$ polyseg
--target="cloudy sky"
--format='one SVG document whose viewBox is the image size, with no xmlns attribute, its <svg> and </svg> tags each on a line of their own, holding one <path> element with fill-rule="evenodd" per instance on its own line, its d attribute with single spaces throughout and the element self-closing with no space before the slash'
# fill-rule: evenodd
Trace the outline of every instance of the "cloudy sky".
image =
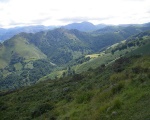
<svg viewBox="0 0 150 120">
<path fill-rule="evenodd" d="M 17 26 L 36 25 L 63 25 L 71 23 L 76 22 L 88 21 L 93 23 L 94 24 L 102 24 L 100 23 L 109 24 L 130 24 L 139 23 L 137 24 L 143 23 L 150 22 L 150 0 L 0 0 L 0 27 L 13 27 Z"/>
</svg>

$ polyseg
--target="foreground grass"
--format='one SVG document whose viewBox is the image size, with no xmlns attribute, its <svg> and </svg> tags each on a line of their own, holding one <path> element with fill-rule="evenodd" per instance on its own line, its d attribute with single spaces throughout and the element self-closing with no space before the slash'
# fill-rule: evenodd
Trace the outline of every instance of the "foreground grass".
<svg viewBox="0 0 150 120">
<path fill-rule="evenodd" d="M 141 57 L 122 58 L 116 61 L 112 64 L 108 66 L 101 66 L 96 69 L 72 76 L 64 78 L 52 80 L 48 80 L 37 84 L 33 86 L 20 89 L 15 91 L 11 93 L 7 93 L 1 92 L 0 103 L 0 115 L 2 120 L 28 120 L 32 119 L 39 120 L 43 119 L 48 120 L 56 120 L 54 119 L 63 120 L 92 120 L 128 120 L 148 120 L 150 117 L 150 103 L 149 105 L 150 97 L 150 56 L 145 56 Z"/>
</svg>

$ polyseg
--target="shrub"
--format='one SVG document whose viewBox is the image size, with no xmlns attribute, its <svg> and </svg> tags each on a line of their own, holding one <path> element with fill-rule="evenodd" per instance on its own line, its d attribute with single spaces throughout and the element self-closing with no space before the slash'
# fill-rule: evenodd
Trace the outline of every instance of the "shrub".
<svg viewBox="0 0 150 120">
<path fill-rule="evenodd" d="M 80 104 L 80 103 L 84 103 L 89 101 L 91 99 L 92 95 L 91 93 L 84 93 L 80 94 L 78 97 L 77 95 L 76 102 Z"/>
<path fill-rule="evenodd" d="M 114 99 L 113 105 L 113 109 L 120 109 L 122 104 L 122 103 L 120 99 L 116 99 L 115 101 Z"/>
<path fill-rule="evenodd" d="M 31 113 L 31 117 L 34 118 L 35 118 L 43 114 L 43 113 L 47 113 L 46 112 L 51 110 L 55 107 L 51 104 L 47 103 L 43 103 L 35 107 L 33 111 Z"/>
<path fill-rule="evenodd" d="M 75 81 L 81 80 L 85 77 L 84 76 L 80 74 L 75 74 L 74 76 L 73 74 L 72 80 L 77 80 Z"/>
<path fill-rule="evenodd" d="M 113 65 L 112 66 L 113 71 L 116 72 L 120 72 L 124 70 L 124 65 L 125 63 L 129 63 L 129 59 L 124 57 L 122 57 L 116 60 L 115 61 Z"/>
<path fill-rule="evenodd" d="M 137 85 L 141 85 L 143 83 L 147 82 L 149 80 L 149 76 L 148 75 L 143 73 L 144 74 L 139 74 L 136 76 L 137 77 L 133 79 L 132 82 L 133 83 Z"/>
<path fill-rule="evenodd" d="M 112 89 L 112 93 L 114 94 L 118 93 L 123 89 L 125 84 L 123 83 L 125 82 L 119 82 L 119 83 L 113 86 Z"/>
<path fill-rule="evenodd" d="M 0 102 L 0 111 L 6 110 L 8 107 L 4 102 Z"/>
</svg>

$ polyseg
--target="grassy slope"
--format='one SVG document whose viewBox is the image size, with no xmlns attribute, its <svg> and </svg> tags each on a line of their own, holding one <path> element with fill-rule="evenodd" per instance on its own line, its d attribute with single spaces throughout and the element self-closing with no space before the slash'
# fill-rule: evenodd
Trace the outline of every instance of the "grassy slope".
<svg viewBox="0 0 150 120">
<path fill-rule="evenodd" d="M 143 55 L 141 54 L 145 54 L 149 55 L 150 53 L 150 49 L 149 51 L 150 47 L 150 43 L 147 44 L 131 52 L 129 55 L 139 54 Z"/>
<path fill-rule="evenodd" d="M 72 67 L 72 69 L 74 69 L 76 73 L 81 73 L 88 70 L 92 68 L 93 69 L 94 69 L 103 64 L 108 65 L 115 61 L 117 59 L 121 57 L 119 56 L 125 56 L 123 55 L 127 56 L 126 55 L 128 56 L 134 54 L 148 54 L 149 56 L 150 52 L 149 50 L 150 46 L 150 41 L 149 43 L 150 38 L 148 36 L 145 40 L 149 41 L 146 44 L 139 48 L 139 46 L 135 46 L 129 47 L 126 49 L 121 50 L 117 50 L 113 55 L 111 52 L 111 50 L 115 48 L 113 47 L 118 47 L 116 46 L 120 44 L 118 43 L 113 45 L 109 47 L 109 48 L 102 52 L 98 54 L 94 54 L 84 56 L 86 57 L 90 57 L 90 60 L 86 62 L 81 63 L 83 64 L 78 64 Z M 55 76 L 61 77 L 63 73 L 64 72 L 66 71 L 62 70 L 53 72 L 49 75 L 46 77 L 49 78 L 54 79 L 54 75 Z M 125 43 L 125 41 L 120 42 L 123 43 Z"/>
<path fill-rule="evenodd" d="M 29 61 L 30 60 L 34 60 L 46 58 L 46 54 L 45 56 L 38 48 L 31 44 L 29 44 L 27 40 L 23 38 L 20 37 L 16 39 L 11 38 L 13 39 L 9 40 L 9 42 L 5 44 L 4 42 L 4 44 L 2 48 L 1 47 L 0 56 L 0 60 L 2 64 L 1 64 L 0 68 L 3 68 L 8 65 L 11 59 L 13 53 L 15 53 L 20 54 L 18 55 L 22 57 L 26 59 L 25 60 Z"/>
<path fill-rule="evenodd" d="M 127 59 L 123 59 L 120 65 L 117 61 L 114 64 L 110 65 L 105 68 L 99 68 L 95 70 L 86 72 L 79 75 L 77 75 L 58 80 L 44 81 L 46 82 L 39 83 L 31 87 L 24 88 L 13 93 L 5 95 L 0 97 L 0 109 L 1 109 L 0 113 L 1 119 L 16 119 L 20 120 L 25 119 L 33 119 L 37 120 L 46 119 L 46 120 L 50 119 L 67 120 L 65 119 L 78 120 L 84 120 L 82 119 L 91 120 L 100 120 L 98 119 L 107 120 L 125 120 L 129 119 L 134 120 L 145 120 L 149 119 L 150 107 L 149 100 L 150 102 L 150 61 L 150 56 L 146 56 L 142 57 L 134 57 Z M 116 66 L 118 63 L 121 67 L 123 69 L 119 72 L 116 71 Z"/>
<path fill-rule="evenodd" d="M 17 52 L 27 60 L 34 59 L 39 59 L 46 58 L 46 54 L 45 56 L 38 48 L 31 44 L 26 41 L 26 39 L 20 38 L 16 40 L 15 39 L 16 45 L 16 46 L 14 50 Z"/>
<path fill-rule="evenodd" d="M 0 49 L 0 61 L 1 65 L 0 63 L 0 68 L 5 68 L 3 67 L 7 66 L 7 61 L 5 61 L 3 53 L 4 53 L 5 49 L 5 47 L 3 45 Z"/>
<path fill-rule="evenodd" d="M 141 47 L 137 46 L 128 47 L 127 49 L 119 50 L 118 50 L 112 54 L 111 51 L 112 49 L 113 51 L 114 47 L 117 47 L 118 43 L 113 45 L 104 51 L 99 54 L 98 56 L 98 54 L 86 55 L 92 58 L 88 61 L 81 64 L 79 64 L 75 66 L 74 67 L 74 68 L 76 72 L 76 73 L 80 73 L 84 71 L 86 71 L 90 68 L 97 68 L 97 66 L 99 66 L 103 64 L 108 65 L 106 64 L 110 64 L 115 60 L 119 58 L 120 58 L 120 56 L 132 55 L 136 54 L 140 55 L 139 54 L 143 55 L 141 54 L 148 54 L 149 56 L 150 52 L 149 50 L 150 46 L 150 37 L 145 37 L 144 35 L 143 39 L 145 39 L 142 41 L 146 41 L 146 44 Z M 122 41 L 121 44 L 125 44 L 125 41 Z"/>
</svg>

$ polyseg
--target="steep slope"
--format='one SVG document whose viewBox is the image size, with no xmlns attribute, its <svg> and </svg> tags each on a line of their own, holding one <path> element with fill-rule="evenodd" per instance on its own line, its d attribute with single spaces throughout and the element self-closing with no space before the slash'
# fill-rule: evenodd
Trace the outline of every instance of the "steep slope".
<svg viewBox="0 0 150 120">
<path fill-rule="evenodd" d="M 54 63 L 58 65 L 65 64 L 73 59 L 80 57 L 82 55 L 99 51 L 107 46 L 111 45 L 122 40 L 123 38 L 120 34 L 114 33 L 108 33 L 101 35 L 97 34 L 97 35 L 84 32 L 81 32 L 77 30 L 68 30 L 61 28 L 59 28 L 54 30 L 45 32 L 41 32 L 34 34 L 19 34 L 24 37 L 29 41 L 37 46 L 43 53 L 47 55 L 50 60 Z"/>
<path fill-rule="evenodd" d="M 13 89 L 24 86 L 29 85 L 35 84 L 40 78 L 52 72 L 54 68 L 63 66 L 72 60 L 84 55 L 95 52 L 105 47 L 121 40 L 121 38 L 118 39 L 116 36 L 114 39 L 109 40 L 109 36 L 107 39 L 107 35 L 102 35 L 105 37 L 101 39 L 101 36 L 94 36 L 91 34 L 74 30 L 68 30 L 60 28 L 61 29 L 57 29 L 49 31 L 41 32 L 33 34 L 21 33 L 8 40 L 3 43 L 1 43 L 0 60 L 1 63 L 0 82 L 1 89 Z M 95 46 L 97 42 L 98 46 Z M 107 40 L 105 39 L 106 36 Z"/>
<path fill-rule="evenodd" d="M 32 86 L 5 92 L 1 90 L 0 95 L 0 115 L 2 120 L 9 119 L 13 120 L 32 119 L 36 120 L 47 119 L 52 119 L 54 120 L 59 119 L 63 120 L 70 119 L 76 119 L 81 120 L 85 119 L 100 120 L 98 119 L 107 120 L 125 120 L 129 119 L 138 120 L 145 120 L 149 119 L 150 107 L 149 100 L 150 102 L 150 49 L 150 31 L 146 31 L 131 37 L 126 40 L 112 46 L 105 50 L 105 53 L 101 54 L 96 54 L 88 55 L 86 59 L 84 57 L 80 57 L 80 59 L 76 59 L 78 63 L 91 60 L 88 57 L 91 57 L 94 61 L 94 57 L 102 57 L 98 55 L 109 54 L 109 57 L 117 57 L 114 60 L 109 62 L 109 64 L 99 64 L 101 60 L 93 62 L 98 65 L 93 70 L 92 68 L 79 74 L 75 73 L 70 66 L 67 72 L 69 73 L 67 77 L 64 69 L 63 74 L 63 78 L 52 80 L 47 78 L 47 80 L 36 84 Z M 6 77 L 4 82 L 2 73 L 9 68 L 4 69 L 0 71 L 0 83 L 1 87 L 6 87 L 6 84 L 17 88 L 17 85 L 24 86 L 27 84 L 32 84 L 42 77 L 50 72 L 54 66 L 48 60 L 44 59 L 41 59 L 30 62 L 29 60 L 28 65 L 24 65 L 25 62 L 20 62 L 23 67 L 23 71 L 12 72 L 11 76 Z M 32 34 L 30 35 L 22 33 L 23 40 L 28 43 L 29 37 L 33 38 Z M 7 40 L 8 45 L 12 46 L 14 44 L 10 44 Z M 15 66 L 16 62 L 11 64 Z M 16 68 L 19 68 L 17 63 Z M 25 66 L 28 68 L 24 70 Z M 36 43 L 38 46 L 39 42 Z M 1 44 L 2 49 L 3 44 Z M 35 40 L 35 38 L 31 40 Z"/>
<path fill-rule="evenodd" d="M 40 78 L 50 73 L 55 70 L 66 69 L 65 66 L 69 69 L 68 65 L 73 61 L 78 63 L 78 60 L 83 56 L 101 51 L 102 51 L 113 44 L 117 43 L 121 41 L 125 38 L 118 32 L 105 33 L 101 34 L 81 32 L 77 30 L 68 30 L 61 28 L 53 30 L 40 32 L 34 34 L 30 33 L 31 34 L 25 33 L 21 33 L 13 37 L 12 39 L 8 40 L 1 44 L 0 58 L 1 64 L 1 70 L 0 83 L 1 89 L 14 89 L 23 86 L 35 84 Z M 100 65 L 99 62 L 95 62 L 90 60 L 89 64 L 83 64 L 81 63 L 73 69 L 74 70 L 68 73 L 71 74 L 75 72 L 80 73 L 80 72 L 88 70 L 90 65 L 94 64 L 94 66 Z M 113 54 L 110 60 L 103 59 L 103 60 L 104 64 L 108 63 L 114 59 Z M 89 58 L 82 58 L 86 61 L 89 61 Z M 63 71 L 59 73 L 64 73 Z"/>
<path fill-rule="evenodd" d="M 0 89 L 13 89 L 24 86 L 33 84 L 41 77 L 45 75 L 50 73 L 54 66 L 51 62 L 47 60 L 47 56 L 37 47 L 33 44 L 29 43 L 30 42 L 26 39 L 19 36 L 14 36 L 14 37 L 6 41 L 2 44 L 1 43 L 0 52 L 0 63 L 1 61 L 0 68 Z"/>
<path fill-rule="evenodd" d="M 1 93 L 0 100 L 0 115 L 2 120 L 7 119 L 17 120 L 26 119 L 32 119 L 36 120 L 47 119 L 52 119 L 54 120 L 59 119 L 63 120 L 70 119 L 76 119 L 80 120 L 87 119 L 98 120 L 96 119 L 109 120 L 125 120 L 129 119 L 138 120 L 144 120 L 149 119 L 150 107 L 149 100 L 150 102 L 150 68 L 150 56 L 133 56 L 131 57 L 121 58 L 117 60 L 112 64 L 108 66 L 99 66 L 97 69 L 86 72 L 57 80 L 50 80 L 36 84 L 36 85 L 18 90 L 5 93 Z"/>
<path fill-rule="evenodd" d="M 34 45 L 29 43 L 26 39 L 16 36 L 12 38 L 11 39 L 6 41 L 2 44 L 1 43 L 0 60 L 6 63 L 2 65 L 4 66 L 1 66 L 1 68 L 7 67 L 5 66 L 12 63 L 14 59 L 23 59 L 27 61 L 40 59 L 46 59 L 46 55 L 42 53 L 40 49 L 39 49 L 35 46 Z"/>
<path fill-rule="evenodd" d="M 92 36 L 94 35 L 88 33 L 77 31 L 79 30 L 68 30 L 60 28 L 54 30 L 35 33 L 36 34 L 21 33 L 8 40 L 3 43 L 1 43 L 0 60 L 1 63 L 0 82 L 1 89 L 13 89 L 24 86 L 29 85 L 35 84 L 40 78 L 52 72 L 54 68 L 63 66 L 72 60 L 84 55 L 98 51 L 102 48 L 122 40 L 122 38 L 119 38 L 114 35 L 110 41 L 109 38 L 111 37 L 106 37 L 109 35 L 103 35 L 104 37 L 98 35 L 96 36 Z"/>
<path fill-rule="evenodd" d="M 112 46 L 107 48 L 106 50 L 101 52 L 94 57 L 92 57 L 92 55 L 85 56 L 86 58 L 88 57 L 92 58 L 86 62 L 83 62 L 83 63 L 76 66 L 74 66 L 75 71 L 78 73 L 85 71 L 91 68 L 95 68 L 103 64 L 109 64 L 113 61 L 121 57 L 122 56 L 130 55 L 135 54 L 139 55 L 148 54 L 148 55 L 150 54 L 149 50 L 150 46 L 150 31 L 146 31 L 148 32 L 143 32 L 136 35 L 132 37 L 127 39 L 126 41 L 123 41 Z"/>
<path fill-rule="evenodd" d="M 101 65 L 108 65 L 115 61 L 115 60 L 120 58 L 122 56 L 129 56 L 133 54 L 140 55 L 149 55 L 150 53 L 149 49 L 150 47 L 150 31 L 145 31 L 147 32 L 142 32 L 138 34 L 128 38 L 128 39 L 115 44 L 107 48 L 101 52 L 97 52 L 96 54 L 91 54 L 83 56 L 77 59 L 75 59 L 68 64 L 68 65 L 71 69 L 69 72 L 69 73 L 71 72 L 71 74 L 74 73 L 81 73 L 90 69 L 94 69 Z M 42 80 L 44 80 L 48 78 L 54 79 L 57 75 L 57 77 L 61 77 L 65 75 L 68 75 L 68 68 L 67 66 L 67 69 L 63 69 L 62 71 L 57 71 L 53 72 L 49 75 L 41 79 Z"/>
<path fill-rule="evenodd" d="M 78 37 L 71 33 L 70 32 L 70 31 L 60 28 L 61 29 L 56 29 L 52 31 L 44 32 L 37 33 L 32 36 L 27 37 L 31 43 L 35 44 L 43 53 L 45 53 L 52 62 L 58 65 L 64 64 L 68 62 L 74 58 L 75 58 L 81 55 L 82 54 L 92 51 L 93 50 L 89 49 L 88 43 L 85 43 L 78 38 Z"/>
</svg>

